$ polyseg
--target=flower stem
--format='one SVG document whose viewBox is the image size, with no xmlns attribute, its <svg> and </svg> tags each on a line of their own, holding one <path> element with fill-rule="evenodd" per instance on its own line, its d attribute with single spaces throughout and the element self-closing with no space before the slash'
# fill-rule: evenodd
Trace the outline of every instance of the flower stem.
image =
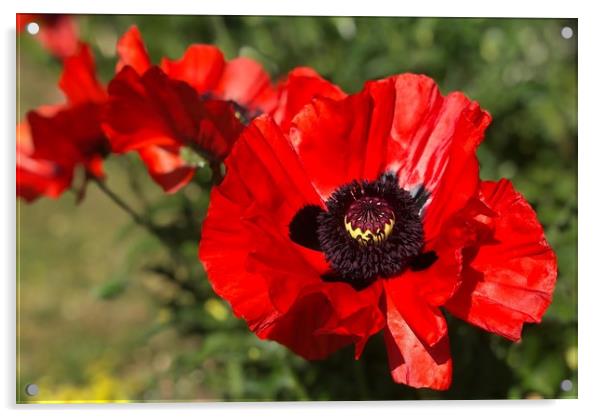
<svg viewBox="0 0 602 418">
<path fill-rule="evenodd" d="M 110 189 L 108 187 L 103 181 L 96 179 L 94 181 L 100 190 L 123 210 L 128 213 L 135 222 L 140 225 L 144 227 L 154 234 L 156 233 L 155 227 L 135 211 L 122 199 Z"/>
</svg>

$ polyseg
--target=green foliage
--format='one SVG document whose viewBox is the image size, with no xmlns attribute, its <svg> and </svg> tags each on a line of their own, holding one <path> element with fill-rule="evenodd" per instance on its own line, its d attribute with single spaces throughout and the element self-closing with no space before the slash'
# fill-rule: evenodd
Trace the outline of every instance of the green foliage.
<svg viewBox="0 0 602 418">
<path fill-rule="evenodd" d="M 103 80 L 110 80 L 115 64 L 114 43 L 131 24 L 138 24 L 155 63 L 162 57 L 178 58 L 190 42 L 216 43 L 229 58 L 242 54 L 261 61 L 277 81 L 295 66 L 311 66 L 350 93 L 359 90 L 365 81 L 401 72 L 425 73 L 436 80 L 444 93 L 460 89 L 489 111 L 494 120 L 480 149 L 481 175 L 484 179 L 510 178 L 535 208 L 551 244 L 558 254 L 559 276 L 553 303 L 540 325 L 526 325 L 521 343 L 514 344 L 449 317 L 454 367 L 453 387 L 447 392 L 416 390 L 394 384 L 389 376 L 382 336 L 373 337 L 360 361 L 355 361 L 350 347 L 321 362 L 307 362 L 276 343 L 259 340 L 212 291 L 197 257 L 197 243 L 208 202 L 209 170 L 201 169 L 194 182 L 177 194 L 166 197 L 154 186 L 136 156 L 112 157 L 108 160 L 109 184 L 150 221 L 160 226 L 159 239 L 133 226 L 92 187 L 82 205 L 76 206 L 71 198 L 20 206 L 20 382 L 40 380 L 59 389 L 45 392 L 41 384 L 40 400 L 91 396 L 139 400 L 173 399 L 292 400 L 547 398 L 577 397 L 577 116 L 576 39 L 564 40 L 559 31 L 567 24 L 577 32 L 577 20 L 306 17 L 132 16 L 80 16 L 81 36 L 93 45 Z M 54 84 L 61 67 L 29 39 L 23 39 L 21 54 L 20 115 L 38 105 L 58 100 Z M 123 391 L 98 390 L 98 381 L 118 385 Z M 82 372 L 90 365 L 101 364 L 108 376 L 95 372 Z M 97 389 L 90 392 L 72 392 L 73 384 Z M 61 335 L 45 332 L 43 324 L 61 329 Z M 568 392 L 560 388 L 564 379 L 573 382 Z"/>
<path fill-rule="evenodd" d="M 105 299 L 111 299 L 115 298 L 121 294 L 126 290 L 127 286 L 127 282 L 122 279 L 114 279 L 106 282 L 94 289 L 94 293 L 98 298 Z"/>
</svg>

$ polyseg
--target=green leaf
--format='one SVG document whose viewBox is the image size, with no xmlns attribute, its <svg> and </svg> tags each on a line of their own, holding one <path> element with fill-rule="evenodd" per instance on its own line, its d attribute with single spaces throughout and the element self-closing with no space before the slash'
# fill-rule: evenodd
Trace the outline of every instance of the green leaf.
<svg viewBox="0 0 602 418">
<path fill-rule="evenodd" d="M 125 291 L 128 286 L 128 284 L 125 280 L 121 279 L 115 279 L 106 282 L 100 285 L 93 289 L 93 293 L 97 298 L 105 300 L 110 300 L 115 298 L 121 295 Z"/>
</svg>

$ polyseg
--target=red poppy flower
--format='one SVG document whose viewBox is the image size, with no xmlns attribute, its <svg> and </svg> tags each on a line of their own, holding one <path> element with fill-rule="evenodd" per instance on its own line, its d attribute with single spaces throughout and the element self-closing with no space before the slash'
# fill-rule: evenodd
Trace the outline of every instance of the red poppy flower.
<svg viewBox="0 0 602 418">
<path fill-rule="evenodd" d="M 209 210 L 203 226 L 199 255 L 215 292 L 231 303 L 232 309 L 259 337 L 278 341 L 306 359 L 319 359 L 352 342 L 358 359 L 369 337 L 383 330 L 393 380 L 412 386 L 445 389 L 450 386 L 452 365 L 447 327 L 441 308 L 490 331 L 517 340 L 523 322 L 539 322 L 550 301 L 556 277 L 556 259 L 530 206 L 506 181 L 480 183 L 476 152 L 491 116 L 459 92 L 443 97 L 432 80 L 424 76 L 405 74 L 367 83 L 362 92 L 337 100 L 317 96 L 290 121 L 290 129 L 281 129 L 268 115 L 257 118 L 246 128 L 225 161 L 227 172 L 223 182 L 212 190 Z"/>
<path fill-rule="evenodd" d="M 101 108 L 107 97 L 104 89 L 96 78 L 94 62 L 88 46 L 82 43 L 77 53 L 64 61 L 64 66 L 59 85 L 68 100 L 66 104 L 39 109 L 28 113 L 27 122 L 21 125 L 17 148 L 17 191 L 19 195 L 30 201 L 42 195 L 57 197 L 67 188 L 71 186 L 75 169 L 81 165 L 85 170 L 87 177 L 103 178 L 102 161 L 109 151 L 109 144 L 100 127 Z M 81 198 L 83 191 L 83 187 L 79 192 Z"/>
<path fill-rule="evenodd" d="M 275 106 L 276 94 L 268 75 L 257 62 L 242 57 L 227 62 L 218 48 L 210 45 L 191 45 L 180 60 L 173 61 L 163 58 L 160 67 L 153 67 L 137 27 L 132 27 L 118 42 L 117 50 L 120 59 L 117 65 L 118 74 L 108 88 L 111 98 L 107 114 L 105 128 L 115 152 L 138 151 L 147 166 L 152 177 L 166 192 L 175 192 L 190 180 L 194 172 L 194 165 L 180 156 L 182 146 L 191 147 L 214 163 L 219 163 L 227 154 L 246 123 L 259 114 L 270 110 Z"/>
<path fill-rule="evenodd" d="M 60 58 L 67 58 L 77 53 L 78 47 L 78 32 L 77 27 L 72 17 L 68 15 L 56 14 L 17 14 L 17 32 L 23 32 L 29 23 L 34 22 L 39 25 L 39 32 L 36 37 L 44 47 L 54 55 Z"/>
<path fill-rule="evenodd" d="M 17 134 L 16 149 L 17 153 L 16 182 L 17 195 L 29 202 L 33 201 L 43 195 L 54 197 L 58 197 L 69 185 L 69 180 L 62 176 L 58 175 L 60 170 L 57 164 L 54 162 L 32 157 L 34 150 L 29 126 L 26 122 L 22 122 L 17 125 Z M 40 112 L 46 111 L 41 108 Z"/>
</svg>

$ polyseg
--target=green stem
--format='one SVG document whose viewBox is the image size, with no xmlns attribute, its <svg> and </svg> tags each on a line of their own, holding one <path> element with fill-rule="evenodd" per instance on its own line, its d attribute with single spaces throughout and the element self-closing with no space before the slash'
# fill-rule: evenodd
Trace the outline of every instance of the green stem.
<svg viewBox="0 0 602 418">
<path fill-rule="evenodd" d="M 128 213 L 133 220 L 138 224 L 144 227 L 152 233 L 157 235 L 157 231 L 154 226 L 135 211 L 122 199 L 110 189 L 108 187 L 102 180 L 93 180 L 100 190 L 123 210 Z"/>
</svg>

